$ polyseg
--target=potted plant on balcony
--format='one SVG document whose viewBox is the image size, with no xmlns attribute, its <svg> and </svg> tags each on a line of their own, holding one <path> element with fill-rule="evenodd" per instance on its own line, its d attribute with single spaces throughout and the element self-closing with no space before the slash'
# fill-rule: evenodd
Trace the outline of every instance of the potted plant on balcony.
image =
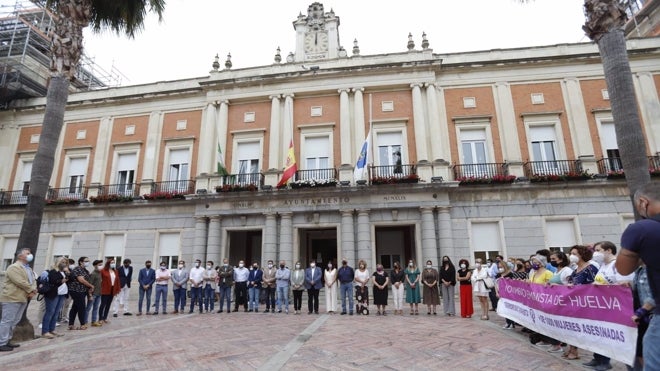
<svg viewBox="0 0 660 371">
<path fill-rule="evenodd" d="M 416 174 L 408 174 L 406 175 L 393 175 L 381 177 L 375 177 L 371 179 L 371 184 L 374 185 L 390 184 L 411 183 L 419 183 L 419 176 Z"/>
<path fill-rule="evenodd" d="M 292 189 L 303 188 L 327 187 L 335 187 L 337 184 L 337 179 L 310 179 L 298 180 L 288 183 Z"/>
<path fill-rule="evenodd" d="M 649 170 L 651 178 L 652 177 L 660 177 L 660 168 L 652 168 Z"/>
<path fill-rule="evenodd" d="M 93 203 L 103 203 L 124 202 L 132 202 L 134 197 L 125 195 L 115 194 L 101 194 L 103 195 L 93 196 L 89 197 L 89 201 Z"/>
<path fill-rule="evenodd" d="M 216 186 L 216 193 L 225 192 L 230 192 L 251 191 L 256 191 L 258 190 L 258 186 L 254 184 L 223 184 L 225 185 Z"/>
<path fill-rule="evenodd" d="M 185 199 L 185 194 L 181 192 L 175 191 L 160 191 L 156 192 L 153 192 L 149 194 L 146 194 L 142 197 L 146 200 L 162 200 L 181 199 Z"/>
<path fill-rule="evenodd" d="M 593 176 L 586 171 L 574 172 L 576 171 L 572 171 L 561 174 L 533 174 L 530 178 L 530 182 L 547 182 L 570 181 L 574 181 L 587 180 L 592 178 Z"/>
<path fill-rule="evenodd" d="M 80 199 L 76 198 L 57 198 L 55 199 L 48 199 L 46 202 L 47 205 L 63 205 L 78 204 L 80 203 Z"/>
<path fill-rule="evenodd" d="M 514 175 L 505 175 L 498 174 L 491 176 L 478 176 L 480 177 L 472 176 L 465 176 L 456 178 L 456 181 L 459 181 L 459 185 L 468 185 L 491 184 L 509 184 L 514 182 L 517 177 Z"/>
<path fill-rule="evenodd" d="M 625 178 L 625 174 L 623 170 L 611 170 L 607 172 L 607 179 L 621 179 Z"/>
</svg>

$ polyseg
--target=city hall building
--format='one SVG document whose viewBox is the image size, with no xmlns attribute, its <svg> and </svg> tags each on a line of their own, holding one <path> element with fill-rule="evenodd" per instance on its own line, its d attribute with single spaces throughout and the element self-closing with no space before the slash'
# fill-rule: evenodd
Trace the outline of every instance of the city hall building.
<svg viewBox="0 0 660 371">
<path fill-rule="evenodd" d="M 36 262 L 40 269 L 57 256 L 129 259 L 140 266 L 145 260 L 166 261 L 173 268 L 180 261 L 230 259 L 231 263 L 275 260 L 328 263 L 347 258 L 352 266 L 361 258 L 371 267 L 380 262 L 389 269 L 395 261 L 437 262 L 446 255 L 453 259 L 495 256 L 526 257 L 542 248 L 560 248 L 603 240 L 618 242 L 623 228 L 633 220 L 633 212 L 619 159 L 609 98 L 597 45 L 585 43 L 442 54 L 430 48 L 431 35 L 410 35 L 389 54 L 361 55 L 358 41 L 340 39 L 340 18 L 317 2 L 293 19 L 292 53 L 276 51 L 272 64 L 234 70 L 230 58 L 209 58 L 210 72 L 204 77 L 134 86 L 75 90 L 70 94 L 45 210 Z M 34 156 L 39 142 L 46 98 L 25 96 L 10 100 L 0 112 L 0 235 L 1 271 L 12 261 L 21 226 Z M 651 174 L 660 175 L 660 38 L 651 37 L 628 40 L 629 56 L 644 135 Z M 297 169 L 286 185 L 277 185 L 294 161 Z"/>
</svg>

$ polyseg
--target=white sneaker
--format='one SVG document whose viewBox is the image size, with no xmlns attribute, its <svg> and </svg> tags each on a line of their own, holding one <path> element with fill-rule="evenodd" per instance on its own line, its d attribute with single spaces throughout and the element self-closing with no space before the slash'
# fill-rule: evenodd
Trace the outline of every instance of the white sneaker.
<svg viewBox="0 0 660 371">
<path fill-rule="evenodd" d="M 38 328 L 41 329 L 42 327 L 42 323 L 39 323 Z"/>
<path fill-rule="evenodd" d="M 57 324 L 56 322 L 56 327 L 59 327 L 60 325 L 59 321 Z"/>
</svg>

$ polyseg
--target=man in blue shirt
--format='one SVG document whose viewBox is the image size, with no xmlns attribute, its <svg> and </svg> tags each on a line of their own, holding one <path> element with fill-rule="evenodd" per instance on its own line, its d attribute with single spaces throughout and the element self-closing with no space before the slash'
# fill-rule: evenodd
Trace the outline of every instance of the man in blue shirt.
<svg viewBox="0 0 660 371">
<path fill-rule="evenodd" d="M 279 266 L 279 268 L 276 273 L 277 304 L 278 308 L 278 313 L 282 313 L 282 304 L 284 304 L 286 313 L 287 315 L 289 312 L 288 291 L 290 283 L 290 270 L 286 266 L 285 260 L 281 260 Z"/>
<path fill-rule="evenodd" d="M 346 258 L 342 258 L 342 267 L 338 269 L 338 274 L 337 278 L 340 283 L 340 293 L 342 305 L 342 310 L 341 315 L 347 315 L 346 304 L 346 298 L 348 298 L 349 304 L 349 314 L 353 315 L 354 302 L 353 295 L 353 290 L 354 270 L 352 267 L 348 266 L 348 262 Z"/>
<path fill-rule="evenodd" d="M 628 226 L 621 237 L 621 251 L 617 258 L 615 266 L 619 274 L 626 275 L 635 271 L 640 257 L 646 265 L 649 282 L 654 299 L 657 304 L 660 300 L 660 185 L 656 182 L 651 182 L 639 188 L 634 194 L 634 204 L 642 219 Z M 660 370 L 660 309 L 657 305 L 643 340 L 643 356 L 645 370 Z"/>
<path fill-rule="evenodd" d="M 148 315 L 151 307 L 151 298 L 153 285 L 155 282 L 155 270 L 151 268 L 151 261 L 147 260 L 145 263 L 145 268 L 142 268 L 139 272 L 138 279 L 139 287 L 138 316 L 142 315 L 142 307 L 145 294 L 146 294 L 146 310 Z"/>
</svg>

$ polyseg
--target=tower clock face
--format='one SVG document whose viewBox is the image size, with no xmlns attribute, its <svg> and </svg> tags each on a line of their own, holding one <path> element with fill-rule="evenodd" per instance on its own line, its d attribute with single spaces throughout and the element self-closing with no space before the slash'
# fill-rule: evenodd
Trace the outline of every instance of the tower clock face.
<svg viewBox="0 0 660 371">
<path fill-rule="evenodd" d="M 304 44 L 304 49 L 306 53 L 322 53 L 328 51 L 328 36 L 326 32 L 318 31 L 306 33 Z"/>
</svg>

